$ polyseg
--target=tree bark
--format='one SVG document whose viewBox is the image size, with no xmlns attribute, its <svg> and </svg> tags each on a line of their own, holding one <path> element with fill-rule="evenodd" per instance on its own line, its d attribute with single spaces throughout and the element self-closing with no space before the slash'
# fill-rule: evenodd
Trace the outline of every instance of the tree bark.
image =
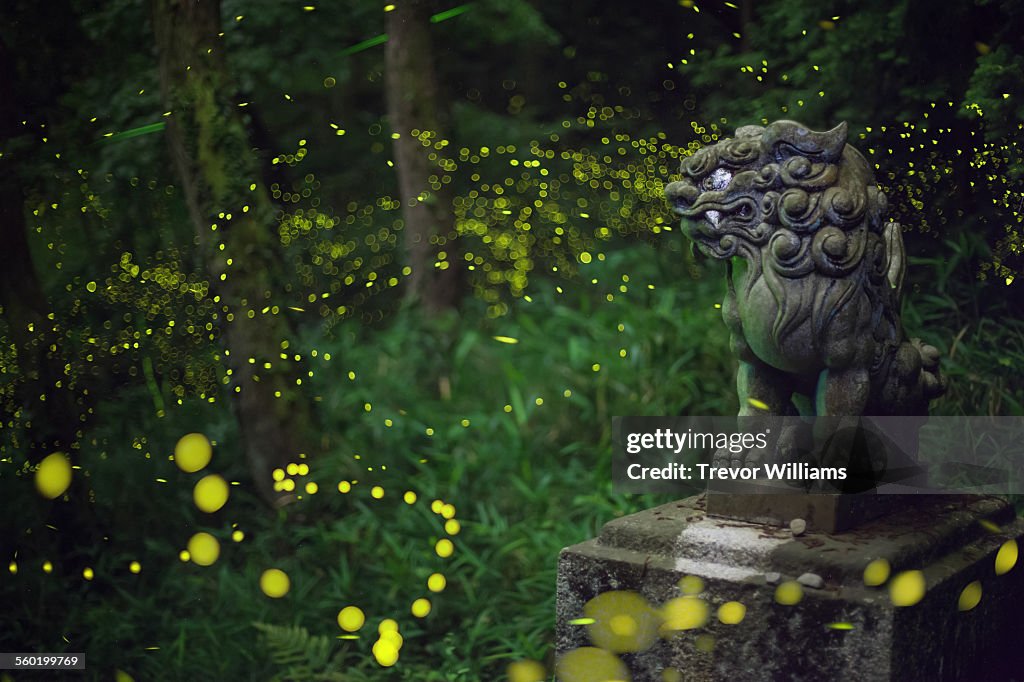
<svg viewBox="0 0 1024 682">
<path fill-rule="evenodd" d="M 20 179 L 12 170 L 11 149 L 6 149 L 5 159 L 8 170 L 0 176 L 0 279 L 0 304 L 9 332 L 9 340 L 16 348 L 18 372 L 14 392 L 15 410 L 20 412 L 20 421 L 25 424 L 31 442 L 27 444 L 29 461 L 36 462 L 56 450 L 69 451 L 78 434 L 79 416 L 68 383 L 72 378 L 63 373 L 65 361 L 60 352 L 60 325 L 50 316 L 51 310 L 33 263 L 25 218 L 25 198 Z M 16 108 L 25 96 L 12 51 L 0 40 L 0 82 L 8 83 L 13 92 L 0 99 L 0 149 L 10 146 L 9 142 L 22 133 Z"/>
<path fill-rule="evenodd" d="M 152 0 L 153 18 L 163 99 L 171 115 L 167 117 L 167 134 L 173 164 L 178 176 L 211 285 L 221 304 L 221 335 L 235 388 L 233 405 L 253 482 L 263 498 L 274 505 L 286 499 L 273 489 L 271 473 L 306 452 L 313 421 L 309 404 L 296 394 L 294 369 L 279 356 L 289 331 L 283 317 L 262 312 L 272 304 L 275 277 L 281 274 L 274 210 L 237 108 L 220 40 L 220 2 L 215 0 Z"/>
<path fill-rule="evenodd" d="M 452 209 L 451 191 L 440 180 L 443 173 L 439 165 L 429 159 L 434 144 L 445 137 L 430 31 L 430 3 L 425 0 L 402 0 L 387 15 L 388 39 L 386 49 L 386 84 L 389 120 L 392 131 L 400 136 L 392 142 L 403 212 L 405 256 L 412 271 L 406 281 L 406 297 L 418 301 L 429 313 L 456 308 L 462 295 L 463 271 Z"/>
</svg>

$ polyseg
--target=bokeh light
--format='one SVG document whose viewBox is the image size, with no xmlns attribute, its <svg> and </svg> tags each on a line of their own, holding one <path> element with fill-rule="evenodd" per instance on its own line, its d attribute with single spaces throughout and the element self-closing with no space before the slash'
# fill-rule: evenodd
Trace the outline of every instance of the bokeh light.
<svg viewBox="0 0 1024 682">
<path fill-rule="evenodd" d="M 746 614 L 746 608 L 742 603 L 735 601 L 730 601 L 721 605 L 718 610 L 718 618 L 724 624 L 733 625 L 742 622 Z"/>
<path fill-rule="evenodd" d="M 996 575 L 1004 575 L 1014 568 L 1018 560 L 1018 546 L 1015 540 L 1011 539 L 1004 542 L 1000 547 L 996 555 L 994 568 Z"/>
<path fill-rule="evenodd" d="M 976 607 L 981 601 L 983 592 L 981 582 L 976 580 L 965 586 L 958 598 L 958 610 L 962 612 L 969 611 Z"/>
<path fill-rule="evenodd" d="M 194 473 L 206 467 L 212 459 L 212 445 L 205 435 L 198 433 L 190 433 L 179 439 L 174 449 L 174 460 L 179 469 L 187 473 Z"/>
<path fill-rule="evenodd" d="M 289 592 L 291 584 L 289 576 L 282 569 L 272 568 L 264 571 L 261 575 L 259 582 L 260 588 L 266 596 L 273 598 L 282 598 Z"/>
<path fill-rule="evenodd" d="M 70 485 L 72 477 L 71 463 L 63 453 L 53 453 L 44 458 L 40 463 L 35 476 L 35 483 L 38 491 L 44 498 L 54 499 L 64 494 Z"/>
<path fill-rule="evenodd" d="M 216 562 L 220 554 L 220 545 L 218 540 L 210 534 L 205 532 L 198 532 L 189 539 L 187 546 L 188 551 L 192 561 L 201 566 L 209 566 Z"/>
<path fill-rule="evenodd" d="M 206 513 L 214 513 L 223 507 L 227 502 L 229 495 L 228 483 L 218 474 L 211 474 L 204 477 L 197 482 L 193 491 L 193 499 L 197 508 Z"/>
<path fill-rule="evenodd" d="M 923 573 L 919 570 L 909 570 L 897 574 L 892 580 L 889 586 L 890 599 L 893 605 L 899 607 L 907 607 L 919 603 L 926 593 L 926 582 Z"/>
<path fill-rule="evenodd" d="M 345 607 L 339 611 L 337 618 L 338 625 L 347 632 L 356 632 L 363 627 L 365 620 L 365 616 L 363 612 L 359 607 L 350 605 Z"/>
<path fill-rule="evenodd" d="M 662 606 L 663 631 L 668 632 L 684 630 L 691 630 L 703 627 L 708 622 L 710 609 L 707 603 L 701 598 L 694 596 L 685 596 L 670 600 Z"/>
<path fill-rule="evenodd" d="M 542 664 L 533 660 L 521 660 L 513 662 L 509 665 L 507 670 L 508 682 L 547 682 L 548 678 L 546 670 Z"/>
<path fill-rule="evenodd" d="M 561 656 L 556 663 L 556 672 L 559 682 L 604 682 L 619 681 L 630 682 L 632 678 L 623 662 L 612 653 L 596 647 L 581 647 L 568 652 Z"/>
<path fill-rule="evenodd" d="M 640 594 L 632 591 L 607 591 L 588 601 L 584 606 L 583 611 L 585 617 L 593 619 L 593 623 L 587 627 L 588 636 L 596 646 L 614 653 L 639 652 L 647 649 L 656 641 L 661 621 L 657 612 Z"/>
<path fill-rule="evenodd" d="M 889 578 L 891 568 L 887 559 L 882 558 L 871 561 L 865 568 L 863 574 L 863 581 L 866 586 L 873 587 L 883 585 Z"/>
<path fill-rule="evenodd" d="M 777 603 L 783 605 L 790 606 L 798 604 L 803 598 L 804 593 L 800 582 L 790 580 L 781 583 L 776 587 L 774 598 Z"/>
</svg>

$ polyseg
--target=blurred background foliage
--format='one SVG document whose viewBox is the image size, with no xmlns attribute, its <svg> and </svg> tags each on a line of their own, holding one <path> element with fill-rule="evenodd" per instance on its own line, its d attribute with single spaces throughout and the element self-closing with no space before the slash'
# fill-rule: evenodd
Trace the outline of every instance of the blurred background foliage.
<svg viewBox="0 0 1024 682">
<path fill-rule="evenodd" d="M 3 621 L 0 651 L 85 651 L 93 679 L 498 679 L 512 660 L 551 660 L 555 559 L 560 548 L 593 535 L 604 521 L 661 500 L 614 495 L 609 480 L 611 416 L 733 413 L 732 361 L 718 309 L 722 271 L 693 260 L 661 195 L 683 156 L 745 124 L 789 117 L 823 130 L 843 119 L 872 164 L 912 253 L 904 315 L 908 331 L 941 348 L 952 389 L 934 408 L 944 414 L 1024 414 L 1021 266 L 1024 7 L 1010 0 L 846 2 L 656 0 L 633 10 L 597 0 L 551 3 L 517 0 L 416 4 L 425 20 L 388 27 L 391 3 L 205 2 L 207 25 L 190 24 L 182 3 L 132 0 L 12 2 L 3 8 L 0 186 L 0 476 Z M 437 215 L 427 269 L 458 271 L 456 296 L 437 301 L 429 279 L 411 291 L 409 233 L 394 155 L 408 139 L 427 162 L 419 200 Z M 389 36 L 429 53 L 436 131 L 389 120 Z M 269 500 L 253 482 L 252 451 L 260 437 L 238 394 L 258 395 L 272 379 L 287 387 L 266 412 L 271 427 L 303 432 L 294 451 L 276 453 L 282 473 Z M 205 515 L 191 503 L 194 479 L 169 460 L 179 437 L 200 431 L 215 443 L 212 470 L 237 483 L 224 510 Z M 158 38 L 173 28 L 211 50 L 186 56 L 219 88 L 181 96 L 166 74 L 184 72 Z M 71 488 L 55 500 L 42 499 L 32 484 L 33 470 L 52 451 L 66 452 L 75 468 Z M 395 668 L 384 673 L 372 648 L 383 618 L 396 619 L 405 642 Z M 221 540 L 221 558 L 209 568 L 179 560 L 189 538 L 201 529 Z M 259 592 L 259 575 L 272 566 L 289 573 L 292 591 L 280 600 Z M 219 124 L 246 141 L 218 171 L 211 162 Z M 337 611 L 358 605 L 368 620 L 356 639 L 338 639 Z M 253 198 L 255 234 L 242 230 L 243 200 L 217 205 L 218 186 Z M 447 576 L 447 588 L 435 595 L 425 583 L 434 572 Z M 433 601 L 427 618 L 409 613 L 414 599 Z M 451 558 L 434 550 L 446 536 L 455 542 Z M 252 341 L 249 366 L 236 346 Z M 212 187 L 206 202 L 188 188 Z M 182 177 L 181 153 L 195 173 Z"/>
</svg>

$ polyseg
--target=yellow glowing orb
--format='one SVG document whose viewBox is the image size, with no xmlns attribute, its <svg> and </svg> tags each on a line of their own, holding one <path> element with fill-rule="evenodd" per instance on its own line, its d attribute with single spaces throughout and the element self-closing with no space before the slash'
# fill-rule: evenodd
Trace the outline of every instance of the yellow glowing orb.
<svg viewBox="0 0 1024 682">
<path fill-rule="evenodd" d="M 91 581 L 94 577 L 94 572 L 91 567 L 87 567 L 83 569 L 83 578 L 88 581 Z"/>
<path fill-rule="evenodd" d="M 969 611 L 978 605 L 982 597 L 982 587 L 980 581 L 973 581 L 966 586 L 962 591 L 958 600 L 958 611 Z"/>
<path fill-rule="evenodd" d="M 926 583 L 922 572 L 918 570 L 909 570 L 895 576 L 889 586 L 890 598 L 894 606 L 904 607 L 916 604 L 923 598 L 926 590 Z"/>
<path fill-rule="evenodd" d="M 140 562 L 136 561 L 132 561 L 129 566 L 130 572 L 134 574 L 139 574 L 142 569 Z"/>
<path fill-rule="evenodd" d="M 593 619 L 587 630 L 591 640 L 596 646 L 614 653 L 637 652 L 646 650 L 656 641 L 661 621 L 657 613 L 640 594 L 632 591 L 623 590 L 605 592 L 588 601 L 583 608 L 584 618 Z"/>
<path fill-rule="evenodd" d="M 788 606 L 797 604 L 803 599 L 803 590 L 801 584 L 795 581 L 787 581 L 778 585 L 776 589 L 774 598 L 777 603 Z"/>
<path fill-rule="evenodd" d="M 866 586 L 873 587 L 883 585 L 888 579 L 890 574 L 891 568 L 888 560 L 882 558 L 870 562 L 865 568 L 863 574 L 863 581 Z"/>
<path fill-rule="evenodd" d="M 404 642 L 404 639 L 400 633 L 396 630 L 387 630 L 380 633 L 379 640 L 391 643 L 396 649 L 401 650 Z"/>
<path fill-rule="evenodd" d="M 351 491 L 352 485 L 347 481 L 341 481 L 338 485 L 338 489 L 340 493 L 345 494 Z"/>
<path fill-rule="evenodd" d="M 438 541 L 435 546 L 435 550 L 438 556 L 444 558 L 448 558 L 453 554 L 454 546 L 450 539 L 445 538 Z"/>
<path fill-rule="evenodd" d="M 135 682 L 133 677 L 127 673 L 119 669 L 115 671 L 115 682 Z"/>
<path fill-rule="evenodd" d="M 998 552 L 995 559 L 995 571 L 996 575 L 1002 575 L 1013 569 L 1017 562 L 1018 558 L 1018 546 L 1015 540 L 1011 539 L 1003 543 Z"/>
<path fill-rule="evenodd" d="M 706 634 L 701 634 L 696 637 L 694 643 L 696 648 L 700 651 L 707 653 L 713 652 L 716 642 L 715 638 L 713 636 Z"/>
<path fill-rule="evenodd" d="M 618 680 L 629 681 L 631 677 L 626 667 L 620 659 L 612 653 L 595 647 L 580 647 L 565 654 L 556 662 L 556 672 L 559 682 L 588 682 Z"/>
<path fill-rule="evenodd" d="M 389 631 L 398 632 L 398 623 L 394 620 L 389 618 L 381 621 L 378 627 L 378 633 L 383 633 Z"/>
<path fill-rule="evenodd" d="M 379 486 L 373 486 L 371 489 L 371 496 L 375 499 L 381 499 L 384 495 L 384 491 L 383 487 Z"/>
<path fill-rule="evenodd" d="M 206 436 L 200 433 L 191 433 L 182 437 L 175 446 L 174 453 L 174 460 L 179 469 L 187 473 L 195 473 L 208 465 L 212 457 L 212 446 Z"/>
<path fill-rule="evenodd" d="M 338 613 L 337 622 L 342 629 L 348 632 L 356 632 L 365 624 L 365 616 L 362 610 L 355 606 L 346 606 Z"/>
<path fill-rule="evenodd" d="M 378 664 L 384 667 L 388 667 L 392 666 L 397 662 L 399 654 L 398 648 L 392 642 L 381 639 L 373 645 L 372 652 Z"/>
<path fill-rule="evenodd" d="M 508 667 L 507 674 L 509 682 L 546 682 L 548 679 L 547 673 L 543 665 L 536 661 L 532 660 L 522 660 L 511 663 Z"/>
<path fill-rule="evenodd" d="M 269 597 L 274 598 L 280 598 L 286 595 L 290 589 L 290 580 L 287 574 L 283 571 L 276 568 L 264 570 L 261 576 L 259 582 L 261 590 Z"/>
<path fill-rule="evenodd" d="M 702 579 L 696 576 L 688 575 L 680 580 L 678 584 L 679 588 L 684 595 L 697 595 L 704 591 L 704 584 Z"/>
<path fill-rule="evenodd" d="M 417 499 L 417 494 L 412 491 L 408 491 L 404 493 L 403 498 L 406 503 L 410 505 L 414 504 Z"/>
<path fill-rule="evenodd" d="M 631 616 L 624 614 L 614 615 L 610 620 L 608 624 L 610 630 L 614 635 L 626 638 L 632 638 L 637 632 L 639 628 L 637 622 Z"/>
<path fill-rule="evenodd" d="M 412 615 L 418 618 L 424 618 L 431 612 L 431 604 L 429 600 L 424 598 L 419 598 L 412 603 L 411 610 Z"/>
<path fill-rule="evenodd" d="M 708 604 L 698 597 L 689 596 L 672 599 L 662 607 L 663 627 L 665 631 L 689 630 L 702 627 L 708 621 L 709 611 Z"/>
<path fill-rule="evenodd" d="M 187 546 L 191 559 L 195 563 L 201 566 L 209 566 L 216 562 L 219 556 L 220 550 L 219 541 L 213 536 L 205 532 L 198 532 L 191 537 Z"/>
<path fill-rule="evenodd" d="M 53 453 L 42 460 L 36 472 L 35 479 L 36 488 L 41 495 L 48 499 L 54 499 L 62 495 L 70 486 L 72 475 L 71 463 L 63 453 Z"/>
<path fill-rule="evenodd" d="M 220 475 L 212 474 L 204 477 L 196 483 L 193 492 L 193 497 L 196 507 L 205 513 L 212 513 L 222 508 L 228 499 L 229 493 L 228 484 Z"/>
<path fill-rule="evenodd" d="M 461 525 L 459 521 L 455 519 L 451 519 L 446 521 L 444 528 L 446 533 L 453 536 L 457 535 L 461 530 Z"/>
<path fill-rule="evenodd" d="M 434 573 L 428 577 L 427 584 L 429 591 L 437 593 L 441 592 L 446 588 L 447 582 L 445 576 L 439 573 Z"/>
<path fill-rule="evenodd" d="M 718 610 L 718 618 L 724 624 L 737 624 L 743 621 L 746 612 L 746 608 L 741 602 L 731 601 L 721 605 Z"/>
</svg>

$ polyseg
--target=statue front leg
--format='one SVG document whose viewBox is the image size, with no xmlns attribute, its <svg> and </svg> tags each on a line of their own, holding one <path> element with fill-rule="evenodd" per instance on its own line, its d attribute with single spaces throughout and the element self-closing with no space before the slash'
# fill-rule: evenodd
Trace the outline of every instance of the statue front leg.
<svg viewBox="0 0 1024 682">
<path fill-rule="evenodd" d="M 792 394 L 792 385 L 790 376 L 754 358 L 750 360 L 741 360 L 737 374 L 737 390 L 740 402 L 739 417 L 748 417 L 794 415 L 795 409 L 790 399 Z M 718 450 L 712 459 L 715 466 L 758 466 L 767 459 L 767 453 L 756 448 L 744 452 L 732 453 L 727 450 Z M 744 426 L 749 433 L 759 431 L 754 419 L 746 419 Z"/>
<path fill-rule="evenodd" d="M 864 443 L 863 438 L 858 437 L 860 418 L 863 414 L 871 392 L 869 372 L 864 365 L 846 369 L 829 369 L 822 372 L 816 397 L 818 417 L 815 424 L 815 440 L 822 446 L 820 466 L 877 470 L 880 465 L 884 470 L 884 462 L 875 461 L 876 457 L 884 457 L 884 453 L 873 453 L 861 452 L 858 443 Z"/>
</svg>

